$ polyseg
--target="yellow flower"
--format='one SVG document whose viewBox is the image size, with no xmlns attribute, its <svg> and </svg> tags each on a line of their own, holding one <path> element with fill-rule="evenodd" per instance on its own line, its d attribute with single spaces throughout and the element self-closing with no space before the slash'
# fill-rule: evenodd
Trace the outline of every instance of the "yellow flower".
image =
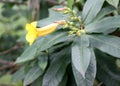
<svg viewBox="0 0 120 86">
<path fill-rule="evenodd" d="M 26 39 L 29 43 L 29 45 L 33 45 L 32 44 L 38 36 L 37 37 L 38 32 L 36 26 L 37 22 L 34 22 L 30 24 L 26 24 L 26 29 L 28 32 L 26 35 Z"/>
<path fill-rule="evenodd" d="M 26 35 L 26 40 L 30 43 L 28 44 L 32 45 L 36 38 L 40 36 L 44 36 L 49 34 L 56 30 L 57 26 L 63 23 L 59 22 L 58 22 L 50 24 L 41 28 L 36 28 L 37 22 L 35 22 L 37 21 L 33 22 L 30 24 L 26 24 L 26 29 L 28 32 Z"/>
</svg>

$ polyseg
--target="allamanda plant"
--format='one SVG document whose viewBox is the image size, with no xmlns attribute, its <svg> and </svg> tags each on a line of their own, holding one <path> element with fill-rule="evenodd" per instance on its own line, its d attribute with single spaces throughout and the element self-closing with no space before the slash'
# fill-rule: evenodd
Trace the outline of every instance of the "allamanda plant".
<svg viewBox="0 0 120 86">
<path fill-rule="evenodd" d="M 107 58 L 108 57 L 110 58 L 115 57 L 120 58 L 120 38 L 116 36 L 109 34 L 112 32 L 116 30 L 120 27 L 120 18 L 119 14 L 111 16 L 107 14 L 113 13 L 117 10 L 113 7 L 108 7 L 102 8 L 104 3 L 105 3 L 105 0 L 87 0 L 85 4 L 81 13 L 70 8 L 66 7 L 54 7 L 49 10 L 50 11 L 50 15 L 48 18 L 35 22 L 26 25 L 27 32 L 26 36 L 26 40 L 29 42 L 30 46 L 25 50 L 21 56 L 17 58 L 16 63 L 21 63 L 24 65 L 16 74 L 20 71 L 22 71 L 22 75 L 26 75 L 20 79 L 24 79 L 24 84 L 25 86 L 30 84 L 34 82 L 39 83 L 39 86 L 93 86 L 96 74 L 96 60 L 97 58 L 98 66 L 98 74 L 97 79 L 99 80 L 103 80 L 104 84 L 107 86 L 113 86 L 109 84 L 101 78 L 102 74 L 102 71 L 101 73 L 101 77 L 99 72 L 103 69 L 105 65 L 103 57 Z M 101 59 L 103 60 L 103 67 L 100 67 L 102 62 Z M 114 83 L 117 85 L 113 85 L 115 86 L 119 86 L 119 84 Z M 103 12 L 104 10 L 107 10 L 104 13 Z M 107 2 L 111 4 L 109 1 Z"/>
</svg>

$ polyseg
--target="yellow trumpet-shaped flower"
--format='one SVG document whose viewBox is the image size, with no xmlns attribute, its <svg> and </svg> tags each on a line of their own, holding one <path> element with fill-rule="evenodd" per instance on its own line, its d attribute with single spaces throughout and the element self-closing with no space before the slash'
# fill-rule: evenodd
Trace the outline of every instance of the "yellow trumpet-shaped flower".
<svg viewBox="0 0 120 86">
<path fill-rule="evenodd" d="M 37 22 L 35 22 L 37 21 L 33 22 L 30 24 L 26 24 L 26 29 L 28 32 L 26 35 L 26 40 L 28 41 L 31 46 L 32 44 L 35 40 L 36 38 L 40 36 L 44 36 L 49 34 L 56 30 L 57 26 L 64 23 L 63 22 L 63 21 L 58 22 L 50 24 L 41 28 L 36 28 Z M 65 22 L 65 21 L 64 20 L 64 22 Z"/>
</svg>

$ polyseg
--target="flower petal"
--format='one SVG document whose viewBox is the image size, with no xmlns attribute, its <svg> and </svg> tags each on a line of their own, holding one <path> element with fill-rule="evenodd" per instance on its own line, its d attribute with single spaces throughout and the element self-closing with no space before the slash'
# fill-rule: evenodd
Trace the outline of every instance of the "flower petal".
<svg viewBox="0 0 120 86">
<path fill-rule="evenodd" d="M 35 21 L 30 24 L 32 25 L 35 29 L 37 25 L 37 21 Z"/>
<path fill-rule="evenodd" d="M 51 24 L 41 28 L 38 28 L 38 36 L 42 36 L 47 35 L 51 33 L 56 30 L 57 26 L 60 24 L 57 23 L 53 23 Z"/>
<path fill-rule="evenodd" d="M 34 33 L 27 33 L 26 38 L 26 39 L 29 43 L 29 45 L 32 45 L 35 40 L 37 37 L 38 36 Z"/>
</svg>

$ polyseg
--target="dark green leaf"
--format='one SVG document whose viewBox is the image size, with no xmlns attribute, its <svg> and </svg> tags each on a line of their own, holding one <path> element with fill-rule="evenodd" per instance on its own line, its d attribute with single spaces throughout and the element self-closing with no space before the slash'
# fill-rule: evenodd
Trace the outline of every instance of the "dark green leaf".
<svg viewBox="0 0 120 86">
<path fill-rule="evenodd" d="M 83 19 L 84 24 L 87 24 L 91 22 L 96 16 L 101 9 L 103 4 L 105 0 L 87 0 L 83 8 L 82 17 L 82 21 Z"/>
<path fill-rule="evenodd" d="M 102 19 L 99 21 L 94 22 L 90 24 L 85 27 L 87 32 L 92 32 L 103 33 L 107 31 L 108 30 L 115 29 L 119 27 L 120 27 L 120 16 L 115 16 L 113 17 L 109 17 Z"/>
<path fill-rule="evenodd" d="M 81 76 L 85 78 L 85 73 L 88 67 L 90 60 L 91 55 L 90 50 L 88 47 L 89 45 L 89 41 L 87 37 L 83 35 L 83 36 L 76 38 L 73 44 L 72 49 L 72 63 L 73 65 L 76 69 L 78 71 L 83 75 Z"/>
<path fill-rule="evenodd" d="M 23 52 L 21 56 L 17 58 L 16 63 L 20 63 L 25 62 L 31 60 L 35 58 L 36 50 L 37 52 L 37 47 L 33 46 L 28 47 L 24 52 Z"/>
<path fill-rule="evenodd" d="M 58 86 L 61 82 L 64 76 L 66 69 L 67 66 L 70 62 L 70 47 L 65 47 L 64 49 L 59 52 L 52 55 L 53 59 L 50 65 L 50 66 L 44 76 L 43 82 L 42 86 Z"/>
<path fill-rule="evenodd" d="M 97 21 L 101 19 L 107 15 L 115 11 L 115 8 L 111 6 L 108 6 L 102 9 L 101 10 L 98 14 L 94 20 L 95 21 Z"/>
<path fill-rule="evenodd" d="M 94 52 L 91 48 L 91 58 L 90 63 L 85 74 L 85 78 L 83 78 L 81 73 L 80 73 L 73 64 L 72 68 L 73 66 L 73 71 L 74 75 L 77 85 L 78 86 L 93 86 L 94 81 L 96 73 L 96 62 Z"/>
<path fill-rule="evenodd" d="M 14 82 L 17 82 L 23 80 L 25 76 L 25 71 L 23 66 L 22 68 L 21 68 L 16 72 L 12 75 L 12 80 L 10 81 Z"/>
<path fill-rule="evenodd" d="M 37 78 L 37 80 L 35 80 L 32 84 L 32 86 L 42 86 L 42 82 L 43 76 L 39 76 L 41 77 Z"/>
<path fill-rule="evenodd" d="M 59 86 L 66 86 L 68 76 L 67 78 L 67 74 L 66 76 L 65 74 L 62 80 L 59 84 Z"/>
<path fill-rule="evenodd" d="M 47 66 L 48 62 L 48 55 L 47 54 L 42 52 L 44 54 L 40 54 L 40 56 L 38 58 L 38 64 L 40 68 L 44 71 Z"/>
<path fill-rule="evenodd" d="M 120 38 L 118 37 L 106 35 L 89 35 L 89 38 L 92 46 L 99 49 L 100 50 L 113 56 L 120 58 Z"/>
<path fill-rule="evenodd" d="M 99 80 L 105 84 L 105 86 L 120 86 L 120 71 L 118 67 L 117 67 L 115 63 L 116 59 L 114 57 L 110 56 L 108 56 L 108 55 L 103 53 L 103 52 L 96 50 L 95 50 L 97 61 L 97 68 L 98 68 L 97 72 L 97 76 L 98 80 Z"/>
<path fill-rule="evenodd" d="M 118 7 L 119 1 L 120 0 L 106 0 L 108 3 L 116 8 Z"/>
<path fill-rule="evenodd" d="M 25 75 L 24 84 L 25 86 L 28 85 L 34 81 L 41 75 L 43 74 L 43 72 L 40 68 L 39 66 L 34 66 L 34 67 L 30 69 L 26 76 Z"/>
</svg>

